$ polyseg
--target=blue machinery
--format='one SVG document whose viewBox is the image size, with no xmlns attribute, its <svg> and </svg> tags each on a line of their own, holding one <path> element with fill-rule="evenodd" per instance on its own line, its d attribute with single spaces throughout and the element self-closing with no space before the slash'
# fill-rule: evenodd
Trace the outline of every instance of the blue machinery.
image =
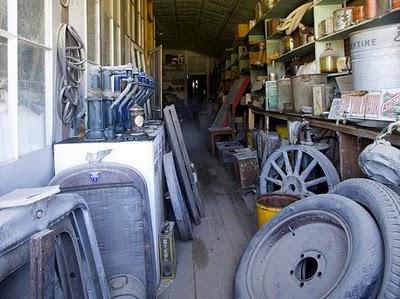
<svg viewBox="0 0 400 299">
<path fill-rule="evenodd" d="M 144 111 L 144 105 L 154 93 L 155 86 L 153 78 L 129 64 L 125 65 L 112 67 L 99 67 L 93 68 L 89 77 L 91 90 L 92 95 L 86 99 L 88 111 L 87 116 L 87 128 L 86 139 L 95 139 L 99 140 L 114 139 L 137 140 L 142 139 L 147 137 L 144 127 L 145 114 Z"/>
</svg>

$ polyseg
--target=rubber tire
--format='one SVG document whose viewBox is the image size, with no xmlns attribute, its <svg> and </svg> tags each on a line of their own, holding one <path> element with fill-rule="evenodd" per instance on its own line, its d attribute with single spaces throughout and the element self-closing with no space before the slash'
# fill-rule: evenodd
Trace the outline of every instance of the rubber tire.
<svg viewBox="0 0 400 299">
<path fill-rule="evenodd" d="M 234 286 L 234 298 L 241 299 L 246 298 L 257 299 L 259 298 L 251 298 L 249 292 L 246 281 L 247 280 L 246 273 L 252 271 L 248 269 L 248 265 L 254 253 L 253 251 L 262 240 L 264 236 L 270 233 L 284 220 L 297 214 L 302 212 L 319 210 L 333 213 L 341 218 L 347 226 L 351 233 L 352 249 L 347 270 L 340 280 L 339 287 L 337 287 L 326 297 L 331 299 L 344 298 L 349 299 L 370 298 L 379 291 L 380 285 L 380 280 L 383 269 L 383 257 L 382 240 L 379 229 L 373 218 L 360 205 L 349 199 L 339 195 L 333 194 L 320 195 L 312 196 L 292 204 L 284 209 L 261 228 L 255 235 L 246 248 L 241 258 L 236 274 Z M 309 298 L 313 298 L 311 293 Z"/>
<path fill-rule="evenodd" d="M 332 193 L 343 195 L 355 201 L 360 204 L 368 210 L 378 224 L 383 238 L 384 245 L 385 261 L 382 285 L 378 298 L 393 299 L 400 298 L 400 196 L 395 192 L 386 186 L 378 182 L 367 179 L 358 178 L 356 179 L 350 179 L 340 183 L 331 190 Z"/>
</svg>

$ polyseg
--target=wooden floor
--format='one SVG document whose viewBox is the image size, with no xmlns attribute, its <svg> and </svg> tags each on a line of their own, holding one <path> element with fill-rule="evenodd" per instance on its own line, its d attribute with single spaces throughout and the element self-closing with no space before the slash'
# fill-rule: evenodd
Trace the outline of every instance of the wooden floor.
<svg viewBox="0 0 400 299">
<path fill-rule="evenodd" d="M 168 289 L 161 294 L 159 298 L 182 299 L 198 298 L 211 299 L 232 298 L 233 282 L 236 269 L 242 253 L 246 245 L 256 231 L 256 222 L 252 204 L 247 203 L 242 199 L 240 186 L 234 180 L 232 173 L 218 164 L 217 160 L 211 156 L 207 150 L 206 137 L 205 133 L 200 133 L 196 123 L 183 124 L 183 129 L 189 154 L 197 169 L 200 183 L 200 188 L 206 211 L 206 217 L 202 219 L 202 223 L 194 229 L 194 240 L 189 242 L 177 242 L 177 276 Z"/>
</svg>

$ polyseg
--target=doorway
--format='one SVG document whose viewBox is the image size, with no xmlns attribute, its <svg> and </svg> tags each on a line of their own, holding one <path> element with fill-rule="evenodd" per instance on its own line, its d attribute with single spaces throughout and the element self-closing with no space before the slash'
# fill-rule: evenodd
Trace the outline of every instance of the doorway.
<svg viewBox="0 0 400 299">
<path fill-rule="evenodd" d="M 189 110 L 192 117 L 197 117 L 201 109 L 204 102 L 206 102 L 207 92 L 207 75 L 189 75 L 187 80 L 187 101 Z"/>
</svg>

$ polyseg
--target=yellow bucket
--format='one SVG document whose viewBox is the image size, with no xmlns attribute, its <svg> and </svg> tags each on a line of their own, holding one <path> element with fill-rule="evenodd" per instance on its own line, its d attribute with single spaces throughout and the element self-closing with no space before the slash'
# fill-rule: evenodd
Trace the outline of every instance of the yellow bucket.
<svg viewBox="0 0 400 299">
<path fill-rule="evenodd" d="M 258 224 L 258 228 L 260 228 L 266 223 L 279 213 L 283 208 L 293 203 L 299 199 L 295 196 L 286 194 L 276 193 L 269 194 L 265 194 L 261 195 L 257 198 L 256 208 Z"/>
<path fill-rule="evenodd" d="M 275 128 L 279 136 L 279 137 L 287 139 L 289 138 L 288 128 L 287 125 L 277 125 Z"/>
</svg>

